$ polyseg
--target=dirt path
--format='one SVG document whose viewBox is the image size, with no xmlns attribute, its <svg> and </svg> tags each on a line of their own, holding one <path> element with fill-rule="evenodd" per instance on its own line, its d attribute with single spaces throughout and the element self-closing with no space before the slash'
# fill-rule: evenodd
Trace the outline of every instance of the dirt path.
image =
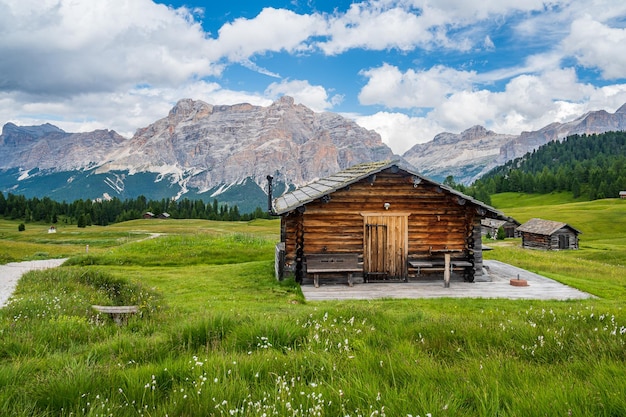
<svg viewBox="0 0 626 417">
<path fill-rule="evenodd" d="M 52 259 L 48 260 L 41 260 L 9 263 L 4 265 L 0 265 L 0 308 L 5 305 L 13 293 L 21 276 L 25 273 L 32 270 L 53 268 L 61 265 L 67 259 Z"/>
</svg>

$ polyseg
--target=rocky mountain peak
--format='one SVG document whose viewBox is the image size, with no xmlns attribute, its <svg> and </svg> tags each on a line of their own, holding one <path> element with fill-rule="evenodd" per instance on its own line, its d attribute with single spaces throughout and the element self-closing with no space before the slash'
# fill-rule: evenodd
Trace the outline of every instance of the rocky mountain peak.
<svg viewBox="0 0 626 417">
<path fill-rule="evenodd" d="M 211 105 L 203 102 L 186 99 L 179 101 L 166 117 L 138 131 L 125 147 L 110 161 L 97 169 L 99 173 L 115 170 L 127 170 L 133 172 L 155 172 L 174 176 L 176 181 L 184 181 L 186 185 L 204 191 L 220 185 L 237 183 L 249 177 L 259 185 L 265 184 L 267 173 L 280 172 L 282 182 L 298 185 L 335 172 L 356 163 L 393 158 L 393 154 L 377 133 L 367 130 L 340 116 L 314 112 L 301 104 L 296 105 L 293 97 L 283 96 L 268 107 L 256 106 L 246 103 L 231 105 Z"/>
<path fill-rule="evenodd" d="M 292 97 L 284 95 L 277 100 L 272 104 L 272 106 L 281 107 L 293 107 L 295 103 L 295 101 Z"/>
<path fill-rule="evenodd" d="M 18 126 L 13 123 L 9 122 L 4 125 L 2 130 L 2 134 L 5 138 L 14 135 L 19 135 L 28 136 L 34 138 L 38 138 L 51 133 L 64 134 L 66 132 L 54 125 L 47 123 L 41 125 L 33 126 Z"/>
<path fill-rule="evenodd" d="M 204 102 L 199 100 L 195 101 L 191 99 L 180 99 L 170 111 L 168 115 L 168 120 L 175 123 L 178 123 L 184 120 L 192 120 L 205 117 L 213 112 L 213 106 Z"/>
<path fill-rule="evenodd" d="M 484 127 L 480 125 L 476 125 L 462 132 L 461 132 L 460 136 L 462 140 L 473 140 L 478 138 L 482 138 L 488 136 L 496 135 L 496 133 L 490 130 L 488 130 Z"/>
</svg>

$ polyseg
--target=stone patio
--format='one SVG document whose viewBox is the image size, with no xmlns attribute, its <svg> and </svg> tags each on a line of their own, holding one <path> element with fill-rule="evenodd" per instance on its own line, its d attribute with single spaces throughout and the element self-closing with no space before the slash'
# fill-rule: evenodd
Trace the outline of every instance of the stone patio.
<svg viewBox="0 0 626 417">
<path fill-rule="evenodd" d="M 561 300 L 594 298 L 594 296 L 540 275 L 495 260 L 484 260 L 486 276 L 479 281 L 472 283 L 452 281 L 449 288 L 444 288 L 443 280 L 420 282 L 400 282 L 356 284 L 352 287 L 342 284 L 334 284 L 320 285 L 319 289 L 311 285 L 305 285 L 301 287 L 306 300 L 311 301 L 395 298 L 492 298 Z M 510 280 L 519 278 L 528 281 L 528 286 L 514 286 L 510 284 Z"/>
</svg>

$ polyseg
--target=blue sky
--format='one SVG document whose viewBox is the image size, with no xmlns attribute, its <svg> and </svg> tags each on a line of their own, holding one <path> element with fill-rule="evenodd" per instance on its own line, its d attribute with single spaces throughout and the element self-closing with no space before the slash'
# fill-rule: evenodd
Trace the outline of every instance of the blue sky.
<svg viewBox="0 0 626 417">
<path fill-rule="evenodd" d="M 49 122 L 71 132 L 107 128 L 129 137 L 137 130 L 163 117 L 180 98 L 192 98 L 214 104 L 249 103 L 266 106 L 285 94 L 316 111 L 337 112 L 382 135 L 383 140 L 399 155 L 415 144 L 428 141 L 443 130 L 456 133 L 478 124 L 503 134 L 540 128 L 554 121 L 567 121 L 590 110 L 604 109 L 612 112 L 626 102 L 626 3 L 620 0 L 370 0 L 362 2 L 302 0 L 283 1 L 53 0 L 0 0 L 0 123 L 31 125 Z"/>
</svg>

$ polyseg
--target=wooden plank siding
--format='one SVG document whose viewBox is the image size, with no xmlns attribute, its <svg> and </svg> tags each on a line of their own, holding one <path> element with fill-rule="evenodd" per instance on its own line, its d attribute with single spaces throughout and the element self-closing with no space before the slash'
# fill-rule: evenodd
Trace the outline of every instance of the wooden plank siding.
<svg viewBox="0 0 626 417">
<path fill-rule="evenodd" d="M 532 249 L 556 250 L 573 249 L 578 249 L 578 236 L 581 232 L 573 227 L 565 223 L 548 220 L 533 218 L 517 228 L 517 232 L 521 234 L 522 238 L 522 247 Z"/>
<path fill-rule="evenodd" d="M 310 202 L 298 210 L 294 210 L 281 216 L 281 238 L 285 245 L 285 265 L 294 271 L 299 260 L 298 248 L 302 255 L 329 253 L 358 253 L 363 255 L 367 241 L 367 223 L 385 225 L 392 242 L 385 243 L 388 250 L 402 250 L 402 254 L 385 260 L 386 265 L 363 265 L 366 271 L 371 268 L 388 270 L 406 276 L 406 257 L 427 257 L 431 250 L 460 250 L 457 256 L 466 258 L 473 254 L 474 228 L 480 222 L 474 205 L 466 204 L 464 200 L 443 190 L 435 184 L 428 182 L 414 185 L 409 175 L 403 176 L 387 170 L 377 173 L 373 184 L 369 178 L 360 180 L 343 189 L 338 190 L 329 195 L 330 199 L 322 198 Z M 388 211 L 384 207 L 384 203 L 389 203 Z"/>
<path fill-rule="evenodd" d="M 564 228 L 550 235 L 544 235 L 525 232 L 522 232 L 522 243 L 523 247 L 532 249 L 555 250 L 574 249 L 572 250 L 578 249 L 578 240 L 577 236 L 573 231 Z"/>
</svg>

